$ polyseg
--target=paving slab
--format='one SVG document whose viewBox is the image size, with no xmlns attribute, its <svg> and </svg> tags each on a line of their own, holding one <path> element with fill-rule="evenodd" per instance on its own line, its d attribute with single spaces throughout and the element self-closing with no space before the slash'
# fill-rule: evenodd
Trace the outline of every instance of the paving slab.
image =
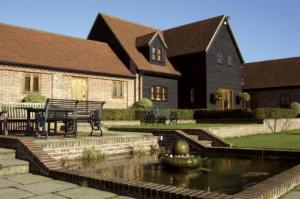
<svg viewBox="0 0 300 199">
<path fill-rule="evenodd" d="M 2 177 L 0 177 L 0 188 L 12 187 L 16 187 L 21 186 L 21 184 L 11 181 Z"/>
<path fill-rule="evenodd" d="M 1 199 L 18 199 L 25 198 L 35 195 L 26 191 L 20 190 L 19 189 L 10 187 L 11 188 L 4 188 L 0 189 L 0 193 Z"/>
<path fill-rule="evenodd" d="M 3 177 L 11 181 L 19 183 L 25 185 L 35 183 L 42 182 L 46 181 L 53 180 L 53 179 L 46 177 L 37 175 L 29 174 L 19 174 L 15 175 L 11 175 L 5 176 Z"/>
<path fill-rule="evenodd" d="M 93 199 L 95 198 L 100 199 L 115 198 L 117 195 L 113 193 L 108 192 L 95 189 L 84 187 L 77 187 L 79 188 L 70 189 L 65 191 L 57 192 L 56 194 L 69 198 L 76 199 Z"/>
<path fill-rule="evenodd" d="M 27 198 L 25 199 L 67 199 L 67 198 L 54 194 L 50 193 L 50 194 L 39 195 Z"/>
<path fill-rule="evenodd" d="M 52 181 L 48 181 L 31 184 L 20 186 L 20 189 L 36 194 L 45 194 L 60 191 L 66 190 L 78 187 L 77 185 L 66 182 L 55 180 L 50 180 Z"/>
<path fill-rule="evenodd" d="M 300 192 L 298 191 L 292 191 L 288 193 L 281 197 L 280 199 L 299 199 L 300 197 Z"/>
</svg>

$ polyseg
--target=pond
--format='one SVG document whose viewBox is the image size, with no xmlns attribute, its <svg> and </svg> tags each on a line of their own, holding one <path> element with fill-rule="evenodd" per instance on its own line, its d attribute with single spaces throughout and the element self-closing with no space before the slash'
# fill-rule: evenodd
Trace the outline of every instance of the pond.
<svg viewBox="0 0 300 199">
<path fill-rule="evenodd" d="M 72 170 L 80 170 L 84 173 L 92 173 L 103 176 L 123 178 L 129 180 L 136 180 L 161 184 L 208 191 L 214 191 L 227 194 L 234 194 L 246 189 L 254 185 L 296 165 L 296 162 L 292 161 L 269 160 L 253 159 L 219 158 L 217 157 L 203 158 L 202 166 L 200 169 L 182 170 L 168 170 L 159 165 L 159 155 L 127 155 L 125 156 L 114 156 L 108 157 L 102 160 L 94 161 L 71 160 L 62 162 L 63 166 L 67 169 Z"/>
</svg>

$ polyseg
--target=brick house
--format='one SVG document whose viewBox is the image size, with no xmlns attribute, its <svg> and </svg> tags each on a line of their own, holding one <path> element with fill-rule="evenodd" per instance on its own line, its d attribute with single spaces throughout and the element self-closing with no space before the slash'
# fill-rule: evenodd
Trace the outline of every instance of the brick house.
<svg viewBox="0 0 300 199">
<path fill-rule="evenodd" d="M 300 57 L 290 58 L 264 61 L 258 62 L 248 63 L 244 65 L 243 74 L 243 83 L 244 81 L 243 89 L 250 94 L 251 98 L 251 108 L 264 107 L 289 107 L 291 102 L 300 102 Z"/>
<path fill-rule="evenodd" d="M 89 100 L 100 100 L 106 101 L 105 108 L 127 108 L 133 104 L 135 100 L 134 89 L 134 79 L 135 77 L 115 54 L 107 44 L 88 40 L 23 28 L 2 24 L 0 26 L 0 102 L 20 102 L 29 92 L 37 92 L 50 98 Z"/>
</svg>

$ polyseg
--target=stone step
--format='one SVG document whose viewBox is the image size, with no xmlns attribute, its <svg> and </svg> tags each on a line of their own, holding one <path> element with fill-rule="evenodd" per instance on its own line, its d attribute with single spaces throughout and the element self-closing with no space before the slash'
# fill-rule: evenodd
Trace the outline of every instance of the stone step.
<svg viewBox="0 0 300 199">
<path fill-rule="evenodd" d="M 211 145 L 212 141 L 204 140 L 198 140 L 199 143 L 207 147 L 211 147 Z"/>
<path fill-rule="evenodd" d="M 199 136 L 197 135 L 189 135 L 190 138 L 197 140 L 199 139 Z"/>
<path fill-rule="evenodd" d="M 15 150 L 10 149 L 0 148 L 0 160 L 8 160 L 15 159 Z"/>
<path fill-rule="evenodd" d="M 29 171 L 29 163 L 25 161 L 21 160 L 13 159 L 10 159 L 6 160 L 0 160 L 0 176 L 5 175 L 17 174 L 21 174 L 28 173 Z"/>
<path fill-rule="evenodd" d="M 189 135 L 190 138 L 197 141 L 199 143 L 207 147 L 211 147 L 211 145 L 212 141 L 206 140 L 200 140 L 198 135 Z"/>
</svg>

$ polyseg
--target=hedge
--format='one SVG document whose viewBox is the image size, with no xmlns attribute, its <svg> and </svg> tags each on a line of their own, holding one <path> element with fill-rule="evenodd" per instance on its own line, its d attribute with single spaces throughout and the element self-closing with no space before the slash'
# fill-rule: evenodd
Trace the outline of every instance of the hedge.
<svg viewBox="0 0 300 199">
<path fill-rule="evenodd" d="M 295 109 L 291 109 L 277 108 L 258 108 L 253 111 L 255 118 L 260 119 L 277 118 L 295 118 L 297 117 L 297 113 Z"/>
<path fill-rule="evenodd" d="M 237 109 L 219 110 L 200 109 L 194 111 L 194 119 L 198 120 L 213 119 L 255 119 L 255 118 L 252 111 L 249 109 Z"/>
<path fill-rule="evenodd" d="M 246 109 L 240 109 L 218 110 L 198 109 L 192 110 L 194 109 L 159 109 L 161 115 L 169 115 L 171 111 L 177 112 L 180 120 L 193 120 L 191 119 L 200 120 L 253 120 L 257 119 L 280 118 L 294 118 L 298 116 L 294 109 L 272 108 L 259 108 L 254 110 Z M 103 120 L 139 120 L 143 118 L 146 112 L 142 109 L 103 109 Z"/>
</svg>

